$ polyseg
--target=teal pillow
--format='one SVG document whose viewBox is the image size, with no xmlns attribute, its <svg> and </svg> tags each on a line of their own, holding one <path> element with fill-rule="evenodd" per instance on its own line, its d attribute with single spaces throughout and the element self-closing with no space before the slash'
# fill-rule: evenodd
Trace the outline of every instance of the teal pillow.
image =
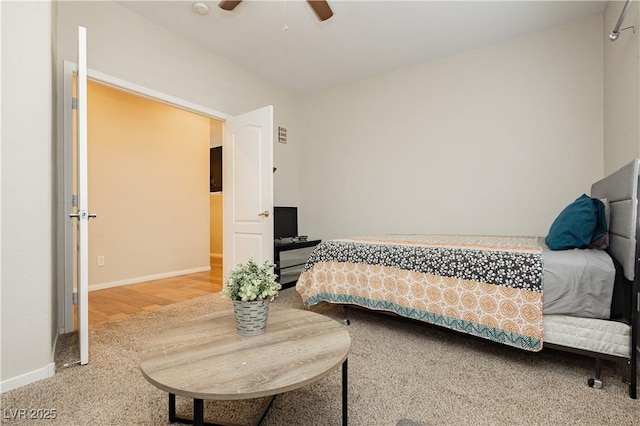
<svg viewBox="0 0 640 426">
<path fill-rule="evenodd" d="M 603 203 L 599 199 L 594 199 L 584 194 L 565 208 L 554 221 L 545 240 L 550 249 L 555 250 L 563 250 L 577 248 L 587 248 L 591 243 L 604 235 L 607 231 L 607 227 Z"/>
</svg>

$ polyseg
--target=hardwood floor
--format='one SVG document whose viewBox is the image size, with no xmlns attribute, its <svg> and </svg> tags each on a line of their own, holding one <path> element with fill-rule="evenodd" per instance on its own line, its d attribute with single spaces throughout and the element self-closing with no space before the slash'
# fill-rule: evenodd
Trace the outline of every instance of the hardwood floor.
<svg viewBox="0 0 640 426">
<path fill-rule="evenodd" d="M 223 280 L 221 259 L 213 259 L 211 265 L 211 270 L 203 272 L 179 276 L 89 292 L 89 325 L 115 320 L 139 312 L 151 310 L 174 303 L 184 301 L 222 290 Z"/>
</svg>

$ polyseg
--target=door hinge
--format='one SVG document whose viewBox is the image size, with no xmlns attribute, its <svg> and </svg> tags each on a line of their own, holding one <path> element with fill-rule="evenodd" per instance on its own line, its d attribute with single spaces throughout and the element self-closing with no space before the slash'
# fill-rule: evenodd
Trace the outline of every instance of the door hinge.
<svg viewBox="0 0 640 426">
<path fill-rule="evenodd" d="M 72 97 L 72 109 L 77 109 L 78 107 L 78 99 L 74 97 Z"/>
<path fill-rule="evenodd" d="M 73 193 L 71 200 L 71 206 L 73 207 L 77 207 L 77 196 L 74 194 Z"/>
<path fill-rule="evenodd" d="M 78 293 L 76 292 L 74 292 L 72 296 L 72 303 L 75 305 L 77 305 L 78 301 Z"/>
</svg>

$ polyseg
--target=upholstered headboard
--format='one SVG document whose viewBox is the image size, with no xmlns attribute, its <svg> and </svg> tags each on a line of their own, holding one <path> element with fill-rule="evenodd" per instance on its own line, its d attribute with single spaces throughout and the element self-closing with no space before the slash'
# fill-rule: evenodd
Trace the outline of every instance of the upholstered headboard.
<svg viewBox="0 0 640 426">
<path fill-rule="evenodd" d="M 608 199 L 610 206 L 609 237 L 609 252 L 621 263 L 626 278 L 633 281 L 635 277 L 637 237 L 638 188 L 638 181 L 640 158 L 635 160 L 608 176 L 594 183 L 591 188 L 591 197 Z"/>
</svg>

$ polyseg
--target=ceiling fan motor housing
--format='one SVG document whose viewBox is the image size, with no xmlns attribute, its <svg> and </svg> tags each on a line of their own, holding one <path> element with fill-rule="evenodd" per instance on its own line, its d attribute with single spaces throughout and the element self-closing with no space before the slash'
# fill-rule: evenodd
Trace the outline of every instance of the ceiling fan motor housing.
<svg viewBox="0 0 640 426">
<path fill-rule="evenodd" d="M 329 5 L 326 0 L 307 0 L 307 2 L 314 12 L 320 21 L 324 21 L 332 17 L 333 13 Z M 243 0 L 224 0 L 219 2 L 218 6 L 224 10 L 231 11 L 235 9 Z"/>
</svg>

